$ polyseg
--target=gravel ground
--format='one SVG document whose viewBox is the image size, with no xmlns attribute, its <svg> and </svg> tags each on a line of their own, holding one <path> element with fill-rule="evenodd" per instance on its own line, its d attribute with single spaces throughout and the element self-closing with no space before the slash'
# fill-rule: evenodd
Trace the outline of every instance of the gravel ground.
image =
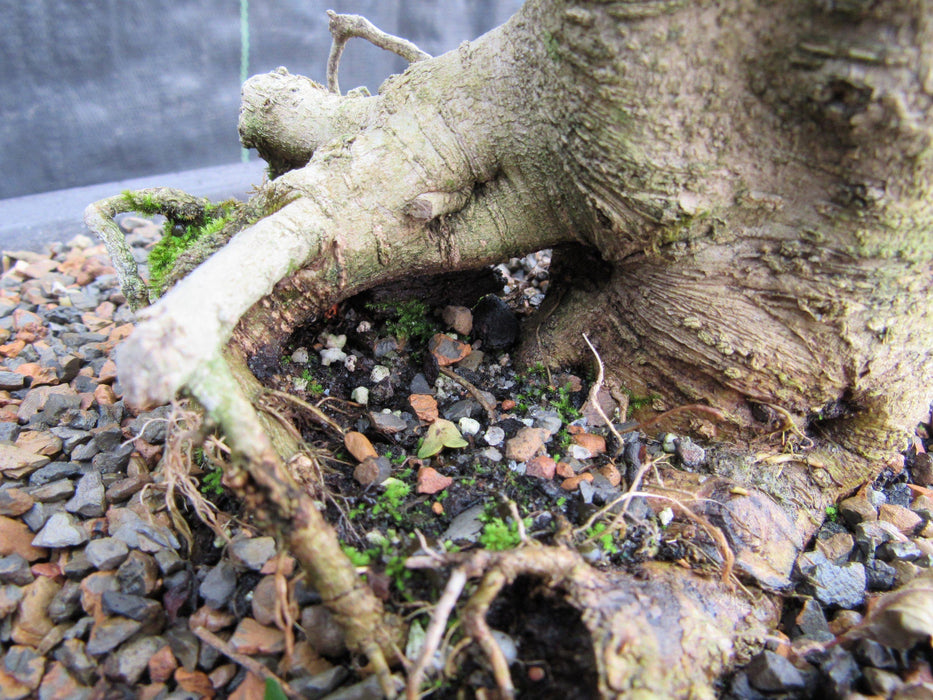
<svg viewBox="0 0 933 700">
<path fill-rule="evenodd" d="M 162 458 L 170 407 L 137 414 L 123 403 L 110 352 L 132 330 L 132 318 L 102 246 L 80 236 L 45 253 L 5 252 L 0 283 L 0 691 L 0 698 L 189 697 L 257 698 L 265 691 L 253 663 L 268 667 L 304 697 L 373 698 L 375 687 L 353 675 L 341 637 L 318 598 L 295 573 L 293 560 L 276 554 L 275 542 L 253 529 L 205 464 L 199 485 L 221 508 L 229 545 L 189 516 L 194 538 L 191 545 L 165 512 Z M 667 454 L 678 468 L 702 472 L 712 449 L 679 435 L 629 433 L 626 445 L 617 446 L 585 404 L 586 378 L 517 372 L 497 345 L 520 311 L 540 304 L 547 282 L 547 252 L 500 265 L 511 305 L 488 303 L 489 309 L 441 309 L 431 320 L 450 335 L 417 353 L 386 330 L 402 322 L 371 307 L 348 305 L 328 327 L 297 335 L 286 359 L 262 380 L 304 398 L 343 401 L 347 425 L 363 435 L 374 455 L 359 465 L 345 453 L 326 480 L 336 497 L 328 514 L 341 520 L 341 536 L 359 554 L 370 552 L 369 579 L 392 585 L 392 548 L 372 542 L 404 521 L 439 541 L 452 540 L 465 547 L 489 534 L 489 513 L 504 493 L 533 515 L 532 530 L 547 531 L 557 511 L 576 523 L 623 492 L 625 478 L 646 456 Z M 858 623 L 871 599 L 930 571 L 933 560 L 933 504 L 927 428 L 922 425 L 902 471 L 889 472 L 839 505 L 796 563 L 781 636 L 722 686 L 726 697 L 933 697 L 929 644 L 900 650 L 868 639 L 808 657 L 813 663 L 793 665 L 786 659 L 789 641 L 827 641 Z M 648 556 L 677 559 L 685 556 L 664 535 L 664 517 L 643 503 L 633 508 L 628 539 L 604 541 L 587 554 L 599 566 L 623 566 Z M 295 649 L 289 658 L 275 606 L 276 575 L 289 579 L 296 612 Z M 427 456 L 423 423 L 432 411 L 450 423 L 465 446 Z M 521 640 L 516 639 L 519 682 L 529 697 L 542 697 L 560 686 L 543 684 L 555 670 L 522 658 Z M 122 222 L 139 261 L 159 234 L 156 226 L 133 217 Z M 481 394 L 477 396 L 436 367 L 448 360 Z M 457 682 L 478 687 L 488 684 L 489 675 L 477 665 Z M 407 484 L 394 508 L 386 499 L 388 475 Z M 503 414 L 490 419 L 483 402 L 494 402 Z M 321 443 L 320 430 L 308 425 L 305 439 Z M 649 533 L 657 545 L 649 556 L 643 547 Z"/>
</svg>

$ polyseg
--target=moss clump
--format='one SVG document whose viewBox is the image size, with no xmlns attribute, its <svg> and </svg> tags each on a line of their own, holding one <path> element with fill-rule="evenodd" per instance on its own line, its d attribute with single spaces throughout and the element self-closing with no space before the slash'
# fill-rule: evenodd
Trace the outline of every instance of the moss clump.
<svg viewBox="0 0 933 700">
<path fill-rule="evenodd" d="M 202 225 L 189 225 L 182 227 L 169 220 L 166 221 L 163 237 L 150 251 L 148 261 L 150 273 L 150 287 L 155 295 L 161 295 L 170 274 L 178 257 L 196 242 L 221 231 L 231 218 L 231 208 L 221 205 L 207 213 L 208 221 Z"/>
</svg>

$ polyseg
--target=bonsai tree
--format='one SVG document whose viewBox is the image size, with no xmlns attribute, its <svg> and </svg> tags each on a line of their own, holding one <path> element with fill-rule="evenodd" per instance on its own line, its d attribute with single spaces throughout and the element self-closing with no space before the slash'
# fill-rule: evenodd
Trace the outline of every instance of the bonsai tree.
<svg viewBox="0 0 933 700">
<path fill-rule="evenodd" d="M 609 384 L 652 398 L 653 411 L 699 404 L 703 409 L 676 413 L 681 429 L 719 436 L 735 445 L 778 431 L 795 436 L 801 449 L 780 463 L 731 470 L 707 498 L 741 500 L 767 524 L 751 535 L 724 534 L 698 511 L 690 513 L 721 538 L 725 580 L 711 580 L 658 564 L 646 580 L 594 572 L 571 547 L 529 547 L 450 560 L 457 577 L 484 577 L 468 607 L 470 632 L 488 654 L 503 692 L 510 693 L 507 667 L 484 622 L 484 612 L 503 584 L 524 572 L 546 578 L 587 614 L 602 693 L 710 694 L 712 681 L 733 662 L 736 637 L 752 637 L 774 623 L 775 603 L 728 586 L 732 560 L 747 579 L 772 586 L 787 582 L 794 556 L 828 503 L 873 478 L 904 448 L 916 422 L 928 413 L 933 384 L 931 297 L 933 240 L 933 53 L 929 4 L 896 0 L 737 2 L 529 0 L 506 25 L 434 59 L 357 18 L 331 15 L 334 44 L 327 88 L 283 68 L 245 83 L 239 126 L 241 140 L 268 161 L 270 177 L 243 206 L 217 206 L 168 189 L 129 193 L 88 207 L 87 223 L 106 238 L 129 300 L 140 308 L 138 326 L 117 355 L 125 397 L 139 406 L 165 403 L 183 391 L 195 398 L 226 435 L 235 457 L 228 478 L 263 520 L 281 533 L 347 631 L 352 648 L 365 654 L 389 691 L 395 628 L 342 553 L 335 535 L 289 469 L 301 452 L 255 408 L 262 389 L 246 368 L 246 358 L 279 350 L 293 329 L 364 289 L 410 276 L 477 268 L 550 246 L 564 283 L 553 287 L 547 309 L 529 321 L 519 359 L 565 366 L 600 358 Z M 163 213 L 198 241 L 158 269 L 158 300 L 139 278 L 112 216 L 129 208 Z M 350 36 L 363 36 L 412 60 L 409 69 L 383 83 L 378 95 L 340 94 L 335 75 L 341 49 Z M 662 630 L 649 624 L 656 604 L 680 623 Z M 741 484 L 748 495 L 732 494 L 723 484 Z"/>
</svg>

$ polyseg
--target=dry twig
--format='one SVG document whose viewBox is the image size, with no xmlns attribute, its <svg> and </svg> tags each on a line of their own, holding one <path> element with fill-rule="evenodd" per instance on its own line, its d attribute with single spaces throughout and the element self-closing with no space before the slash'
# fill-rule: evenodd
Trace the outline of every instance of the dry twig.
<svg viewBox="0 0 933 700">
<path fill-rule="evenodd" d="M 261 678 L 275 680 L 287 696 L 291 698 L 297 698 L 301 697 L 287 682 L 280 678 L 258 661 L 246 655 L 236 652 L 229 643 L 225 641 L 202 626 L 197 626 L 191 630 L 197 637 L 229 658 L 244 668 Z"/>
<path fill-rule="evenodd" d="M 338 14 L 328 9 L 329 27 L 333 40 L 328 60 L 327 73 L 327 85 L 329 92 L 339 95 L 340 91 L 337 76 L 341 57 L 347 41 L 354 37 L 363 38 L 378 47 L 397 54 L 411 63 L 432 58 L 410 41 L 388 34 L 380 30 L 362 16 Z"/>
</svg>

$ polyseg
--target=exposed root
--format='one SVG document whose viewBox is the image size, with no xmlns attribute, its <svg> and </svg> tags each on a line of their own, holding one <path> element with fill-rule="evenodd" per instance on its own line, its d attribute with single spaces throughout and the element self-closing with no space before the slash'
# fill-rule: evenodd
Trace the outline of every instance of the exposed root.
<svg viewBox="0 0 933 700">
<path fill-rule="evenodd" d="M 330 20 L 329 27 L 333 40 L 328 60 L 327 73 L 327 85 L 329 92 L 339 95 L 340 90 L 337 76 L 341 57 L 347 41 L 354 37 L 363 38 L 378 47 L 395 53 L 411 63 L 432 58 L 410 41 L 383 32 L 362 16 L 336 13 L 328 9 L 327 14 Z"/>
<path fill-rule="evenodd" d="M 138 268 L 124 235 L 114 219 L 119 213 L 138 212 L 150 215 L 164 215 L 168 220 L 200 225 L 204 224 L 215 208 L 209 200 L 192 196 L 182 191 L 169 188 L 150 188 L 136 191 L 127 191 L 119 195 L 98 201 L 85 208 L 84 222 L 104 243 L 121 283 L 121 288 L 132 309 L 136 310 L 148 305 L 151 301 L 148 284 L 139 276 Z"/>
<path fill-rule="evenodd" d="M 465 567 L 457 567 L 451 574 L 441 597 L 437 602 L 428 627 L 420 654 L 414 665 L 409 672 L 406 687 L 406 700 L 417 700 L 419 696 L 419 690 L 426 668 L 436 653 L 441 641 L 450 615 L 463 590 L 468 578 Z"/>
<path fill-rule="evenodd" d="M 587 402 L 592 404 L 599 415 L 608 427 L 609 431 L 617 439 L 618 449 L 622 449 L 624 442 L 622 437 L 602 408 L 598 399 L 598 395 L 603 385 L 605 376 L 605 369 L 601 358 L 585 332 L 583 338 L 594 356 L 598 367 L 598 372 L 596 380 L 591 387 L 588 395 Z"/>
<path fill-rule="evenodd" d="M 496 641 L 486 620 L 486 616 L 490 606 L 508 580 L 504 572 L 494 567 L 483 578 L 477 590 L 468 601 L 462 614 L 465 630 L 482 649 L 490 663 L 500 696 L 504 700 L 511 700 L 514 696 L 514 686 L 512 682 L 507 660 L 500 646 Z"/>
<path fill-rule="evenodd" d="M 193 537 L 185 519 L 179 510 L 177 498 L 181 496 L 190 504 L 198 518 L 218 536 L 229 544 L 230 538 L 221 520 L 223 516 L 213 504 L 203 496 L 191 472 L 194 461 L 194 449 L 205 441 L 200 415 L 179 402 L 174 402 L 168 420 L 164 453 L 161 461 L 164 477 L 165 503 L 173 525 L 186 541 L 190 550 L 193 545 Z"/>
</svg>

